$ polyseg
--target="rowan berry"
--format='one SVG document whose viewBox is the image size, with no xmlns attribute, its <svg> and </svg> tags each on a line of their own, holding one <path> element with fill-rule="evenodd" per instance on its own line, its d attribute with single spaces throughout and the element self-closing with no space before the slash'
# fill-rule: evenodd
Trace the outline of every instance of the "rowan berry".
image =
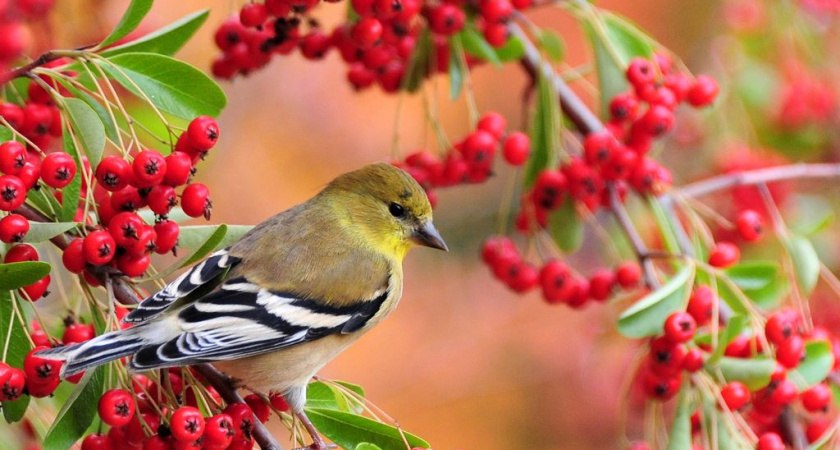
<svg viewBox="0 0 840 450">
<path fill-rule="evenodd" d="M 747 241 L 756 241 L 762 237 L 764 227 L 763 220 L 760 214 L 754 210 L 748 209 L 740 212 L 736 219 L 736 228 L 741 238 Z"/>
<path fill-rule="evenodd" d="M 22 206 L 26 198 L 26 193 L 27 189 L 21 179 L 13 175 L 4 175 L 0 177 L 0 210 L 7 211 L 12 211 Z"/>
<path fill-rule="evenodd" d="M 154 150 L 143 150 L 136 156 L 132 165 L 134 176 L 133 184 L 139 188 L 145 188 L 154 186 L 161 183 L 165 175 L 167 168 L 165 158 L 158 152 Z"/>
<path fill-rule="evenodd" d="M 750 401 L 751 395 L 747 387 L 741 382 L 737 381 L 733 381 L 726 384 L 721 391 L 721 395 L 728 408 L 733 411 L 737 411 L 741 409 Z"/>
<path fill-rule="evenodd" d="M 205 152 L 214 147 L 218 140 L 220 135 L 220 129 L 216 120 L 209 116 L 199 116 L 191 121 L 186 131 L 186 135 L 189 143 L 192 147 L 202 152 Z"/>
<path fill-rule="evenodd" d="M 29 221 L 21 215 L 17 214 L 10 214 L 0 219 L 0 241 L 7 243 L 14 243 L 21 242 L 28 232 L 30 228 Z"/>
<path fill-rule="evenodd" d="M 84 238 L 83 245 L 83 254 L 87 262 L 94 265 L 103 265 L 109 263 L 114 257 L 116 253 L 116 242 L 109 232 L 102 230 L 98 230 L 89 234 Z"/>
<path fill-rule="evenodd" d="M 15 141 L 7 141 L 0 145 L 0 171 L 8 175 L 17 175 L 17 174 L 27 161 L 27 152 L 25 146 L 19 142 Z"/>
<path fill-rule="evenodd" d="M 697 324 L 692 315 L 686 312 L 679 311 L 671 314 L 666 320 L 663 328 L 665 337 L 675 344 L 687 342 L 693 338 L 697 327 Z"/>
<path fill-rule="evenodd" d="M 710 253 L 708 261 L 711 266 L 721 268 L 725 268 L 737 263 L 740 257 L 740 251 L 737 246 L 730 242 L 721 241 L 714 246 Z"/>
<path fill-rule="evenodd" d="M 121 158 L 114 156 L 108 156 L 99 163 L 96 169 L 95 176 L 101 186 L 105 189 L 112 192 L 119 191 L 126 187 L 132 182 L 134 177 L 132 167 L 128 162 Z"/>
<path fill-rule="evenodd" d="M 42 180 L 49 186 L 58 189 L 63 188 L 71 183 L 77 171 L 77 166 L 75 161 L 72 156 L 64 152 L 55 152 L 46 156 L 42 162 L 40 171 Z"/>
<path fill-rule="evenodd" d="M 641 279 L 641 269 L 637 262 L 626 262 L 615 268 L 616 279 L 619 285 L 624 289 L 631 289 L 636 287 L 639 283 Z"/>
<path fill-rule="evenodd" d="M 210 194 L 209 189 L 206 185 L 199 183 L 192 183 L 183 190 L 181 200 L 181 204 L 184 211 L 189 217 L 198 217 L 202 216 L 209 220 L 212 203 L 209 197 Z"/>
</svg>

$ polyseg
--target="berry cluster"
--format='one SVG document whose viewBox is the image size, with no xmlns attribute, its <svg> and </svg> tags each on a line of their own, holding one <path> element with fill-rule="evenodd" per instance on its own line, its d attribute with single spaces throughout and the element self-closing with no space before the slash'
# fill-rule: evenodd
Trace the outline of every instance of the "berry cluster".
<svg viewBox="0 0 840 450">
<path fill-rule="evenodd" d="M 98 410 L 101 420 L 111 428 L 106 434 L 90 434 L 82 441 L 82 450 L 187 449 L 226 450 L 246 450 L 254 447 L 252 432 L 255 421 L 266 422 L 272 411 L 286 412 L 289 408 L 282 396 L 274 394 L 269 397 L 270 404 L 265 402 L 262 397 L 252 394 L 245 397 L 245 403 L 232 403 L 223 408 L 219 407 L 215 415 L 205 417 L 198 408 L 194 389 L 185 389 L 180 369 L 171 369 L 167 372 L 172 392 L 178 398 L 183 396 L 185 405 L 176 407 L 170 413 L 163 405 L 165 401 L 158 392 L 159 385 L 143 375 L 134 375 L 132 391 L 117 388 L 104 392 L 99 401 Z M 201 387 L 214 398 L 216 404 L 222 403 L 213 387 Z"/>
<path fill-rule="evenodd" d="M 6 1 L 0 3 L 0 36 L 4 36 L 0 41 L 0 74 L 5 73 L 13 63 L 33 46 L 33 34 L 29 27 L 29 23 L 40 21 L 49 13 L 53 6 L 55 0 L 17 0 L 12 2 Z"/>
<path fill-rule="evenodd" d="M 521 166 L 527 160 L 530 153 L 530 138 L 525 134 L 519 131 L 506 133 L 506 119 L 497 112 L 488 112 L 481 117 L 475 130 L 460 141 L 453 144 L 454 151 L 450 151 L 442 158 L 430 152 L 422 150 L 408 155 L 404 161 L 395 161 L 391 163 L 408 172 L 426 191 L 433 206 L 437 203 L 434 188 L 447 187 L 462 184 L 483 182 L 491 176 L 494 162 L 500 146 L 504 160 L 514 166 Z"/>
<path fill-rule="evenodd" d="M 588 279 L 576 274 L 569 265 L 560 260 L 554 259 L 547 261 L 539 268 L 523 259 L 512 240 L 504 236 L 495 236 L 484 242 L 482 249 L 482 259 L 491 269 L 494 276 L 515 292 L 525 293 L 539 286 L 544 300 L 550 304 L 564 303 L 574 308 L 581 308 L 590 300 L 601 302 L 607 300 L 618 287 L 627 290 L 637 288 L 641 278 L 641 269 L 636 262 L 628 262 L 618 265 L 614 270 L 602 269 L 596 270 Z"/>
<path fill-rule="evenodd" d="M 421 33 L 431 32 L 434 59 L 431 69 L 422 75 L 429 76 L 436 72 L 447 73 L 450 62 L 450 46 L 448 38 L 462 30 L 469 16 L 475 16 L 475 25 L 490 45 L 497 48 L 505 45 L 509 37 L 507 22 L 515 9 L 524 9 L 530 6 L 531 0 L 483 0 L 475 4 L 459 2 L 444 2 L 436 4 L 426 4 L 421 0 L 351 0 L 352 17 L 326 34 L 309 14 L 319 0 L 267 0 L 263 3 L 247 3 L 233 16 L 220 25 L 215 34 L 215 42 L 223 54 L 214 61 L 211 72 L 218 78 L 229 79 L 238 74 L 245 74 L 265 66 L 274 54 L 287 55 L 298 49 L 303 57 L 310 60 L 320 60 L 334 47 L 347 65 L 347 80 L 355 89 L 360 90 L 377 84 L 386 92 L 395 92 L 401 87 Z M 472 65 L 480 61 L 468 56 L 467 63 Z"/>
</svg>

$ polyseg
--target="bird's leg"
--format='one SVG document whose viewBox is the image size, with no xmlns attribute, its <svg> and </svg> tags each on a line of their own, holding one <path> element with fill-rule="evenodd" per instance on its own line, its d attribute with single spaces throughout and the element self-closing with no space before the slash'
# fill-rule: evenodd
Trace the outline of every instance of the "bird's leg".
<svg viewBox="0 0 840 450">
<path fill-rule="evenodd" d="M 336 445 L 327 445 L 307 416 L 303 410 L 294 413 L 295 414 L 312 438 L 313 442 L 310 446 L 303 449 L 294 449 L 297 450 L 302 450 L 306 449 L 315 450 L 326 450 L 336 448 Z"/>
</svg>

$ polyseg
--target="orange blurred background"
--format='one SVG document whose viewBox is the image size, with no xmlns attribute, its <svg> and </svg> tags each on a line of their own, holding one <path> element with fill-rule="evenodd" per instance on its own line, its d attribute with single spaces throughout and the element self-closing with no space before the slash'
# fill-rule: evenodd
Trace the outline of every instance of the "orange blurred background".
<svg viewBox="0 0 840 450">
<path fill-rule="evenodd" d="M 638 345 L 615 334 L 613 323 L 621 308 L 617 305 L 591 305 L 583 311 L 545 305 L 536 293 L 524 297 L 508 292 L 478 261 L 480 241 L 495 231 L 498 200 L 510 173 L 503 171 L 487 184 L 442 190 L 435 218 L 452 251 L 415 250 L 407 259 L 403 302 L 393 316 L 328 366 L 321 375 L 363 385 L 370 399 L 398 421 L 402 427 L 427 439 L 437 450 L 570 449 L 620 448 L 622 383 L 626 381 Z M 344 78 L 344 65 L 334 51 L 322 62 L 308 62 L 298 55 L 274 59 L 267 68 L 223 86 L 230 102 L 220 118 L 222 139 L 196 177 L 210 186 L 214 203 L 213 222 L 253 224 L 308 198 L 337 174 L 391 157 L 395 130 L 399 136 L 398 150 L 406 154 L 435 141 L 425 124 L 420 96 L 390 96 L 375 90 L 356 95 Z M 647 0 L 630 2 L 611 0 L 598 5 L 625 14 L 684 59 L 701 61 L 714 23 L 717 2 Z M 178 56 L 206 71 L 217 52 L 212 39 L 213 28 L 241 4 L 229 1 L 158 1 L 140 30 L 149 31 L 199 9 L 212 8 L 210 19 Z M 517 64 L 499 71 L 488 65 L 472 72 L 479 111 L 496 110 L 508 117 L 511 129 L 520 123 L 522 93 L 527 81 Z M 577 25 L 559 10 L 545 7 L 529 15 L 537 24 L 558 29 L 566 40 L 568 64 L 579 65 L 590 57 Z M 440 122 L 451 138 L 458 138 L 470 130 L 465 102 L 449 102 L 445 77 L 439 79 Z M 93 13 L 102 24 L 115 23 L 127 2 L 98 1 Z M 70 21 L 61 27 L 72 28 L 75 19 L 91 13 L 59 0 L 56 13 Z M 345 10 L 343 4 L 322 6 L 318 12 L 325 24 L 334 24 Z M 640 435 L 638 419 L 631 421 L 631 437 Z M 279 431 L 279 420 L 270 421 Z"/>
</svg>

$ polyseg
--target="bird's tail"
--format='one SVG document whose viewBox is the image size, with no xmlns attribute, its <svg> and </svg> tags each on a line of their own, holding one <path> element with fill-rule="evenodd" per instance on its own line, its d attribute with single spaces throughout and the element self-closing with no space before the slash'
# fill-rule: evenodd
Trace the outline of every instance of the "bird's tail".
<svg viewBox="0 0 840 450">
<path fill-rule="evenodd" d="M 49 349 L 37 353 L 37 355 L 46 359 L 64 361 L 60 373 L 61 377 L 65 378 L 86 370 L 137 352 L 144 346 L 149 344 L 143 331 L 146 327 L 141 325 L 123 330 L 106 333 L 83 343 Z"/>
</svg>

